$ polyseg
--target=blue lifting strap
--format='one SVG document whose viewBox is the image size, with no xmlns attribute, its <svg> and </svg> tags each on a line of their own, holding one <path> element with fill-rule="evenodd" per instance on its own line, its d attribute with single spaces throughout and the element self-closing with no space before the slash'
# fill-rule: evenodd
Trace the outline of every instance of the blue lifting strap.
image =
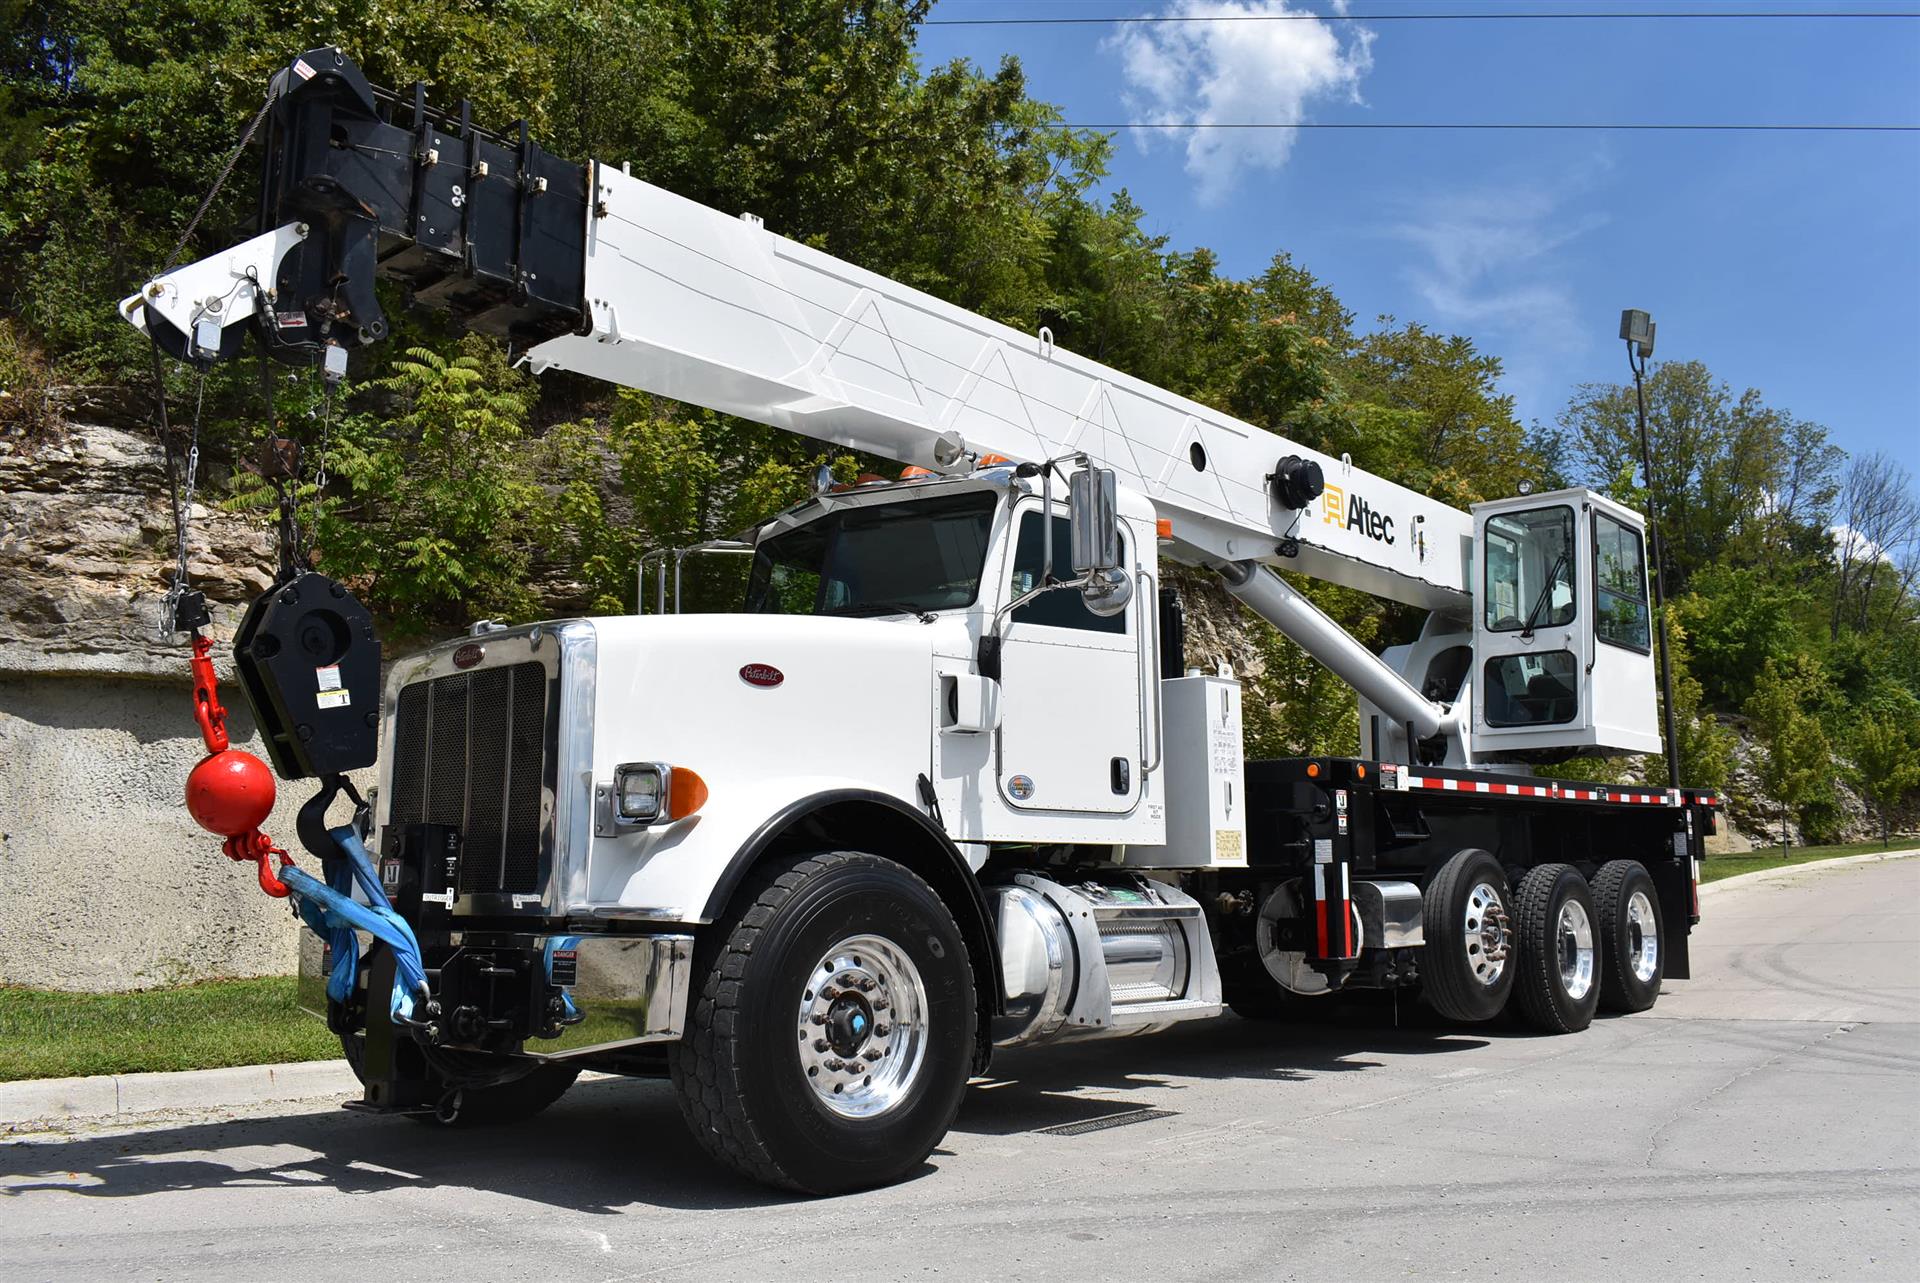
<svg viewBox="0 0 1920 1283">
<path fill-rule="evenodd" d="M 331 1000 L 345 1002 L 355 986 L 359 957 L 357 931 L 366 931 L 389 946 L 397 963 L 389 1013 L 396 1022 L 412 1021 L 416 999 L 424 999 L 429 992 L 420 946 L 409 924 L 392 909 L 358 834 L 348 825 L 327 830 L 343 858 L 325 861 L 327 878 L 324 882 L 289 864 L 280 873 L 305 924 L 328 941 L 334 957 L 326 989 Z M 360 905 L 350 894 L 357 882 L 370 904 Z"/>
</svg>

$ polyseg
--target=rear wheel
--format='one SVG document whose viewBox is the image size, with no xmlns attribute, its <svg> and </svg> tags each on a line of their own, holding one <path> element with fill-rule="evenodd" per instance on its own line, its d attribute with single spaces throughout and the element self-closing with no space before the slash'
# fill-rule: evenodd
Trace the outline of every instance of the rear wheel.
<svg viewBox="0 0 1920 1283">
<path fill-rule="evenodd" d="M 1522 878 L 1515 897 L 1519 963 L 1514 996 L 1527 1023 L 1544 1032 L 1567 1033 L 1585 1029 L 1593 1018 L 1600 996 L 1601 953 L 1593 900 L 1585 879 L 1570 864 L 1554 863 L 1535 867 Z"/>
<path fill-rule="evenodd" d="M 1601 1006 L 1609 1011 L 1636 1012 L 1650 1009 L 1657 1000 L 1664 972 L 1663 926 L 1658 895 L 1646 869 L 1638 861 L 1616 860 L 1603 865 L 1593 880 L 1592 891 L 1601 943 Z"/>
<path fill-rule="evenodd" d="M 963 939 L 947 907 L 926 883 L 897 863 L 864 853 L 834 851 L 771 867 L 743 892 L 746 907 L 701 950 L 704 976 L 671 1061 L 673 1079 L 688 1127 L 714 1157 L 755 1180 L 813 1193 L 837 1193 L 893 1182 L 917 1168 L 950 1127 L 969 1075 L 976 1024 L 973 978 Z"/>
<path fill-rule="evenodd" d="M 1424 946 L 1420 961 L 1424 1000 L 1439 1014 L 1455 1021 L 1480 1022 L 1495 1018 L 1505 1006 L 1513 987 L 1508 883 L 1499 862 L 1485 850 L 1467 849 L 1446 860 L 1430 882 L 1424 896 L 1423 923 Z"/>
</svg>

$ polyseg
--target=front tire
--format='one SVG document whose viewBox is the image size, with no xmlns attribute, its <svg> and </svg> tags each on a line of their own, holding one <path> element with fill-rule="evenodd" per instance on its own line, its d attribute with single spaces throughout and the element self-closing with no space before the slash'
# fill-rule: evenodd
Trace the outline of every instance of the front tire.
<svg viewBox="0 0 1920 1283">
<path fill-rule="evenodd" d="M 700 1143 L 720 1162 L 760 1182 L 816 1194 L 840 1193 L 894 1182 L 920 1166 L 951 1125 L 969 1075 L 976 1024 L 974 983 L 964 941 L 946 905 L 924 881 L 894 862 L 864 853 L 834 851 L 770 866 L 741 893 L 746 907 L 701 950 L 700 985 L 670 1064 L 684 1118 Z"/>
<path fill-rule="evenodd" d="M 1657 1002 L 1664 973 L 1664 926 L 1657 892 L 1648 871 L 1636 860 L 1615 860 L 1600 867 L 1591 886 L 1602 947 L 1600 1006 L 1609 1011 L 1632 1013 L 1648 1010 Z"/>
<path fill-rule="evenodd" d="M 1589 1026 L 1598 1004 L 1601 987 L 1601 949 L 1594 902 L 1585 879 L 1570 864 L 1554 863 L 1534 867 L 1523 877 L 1516 895 L 1520 969 L 1514 989 L 1519 1008 L 1528 1025 L 1547 1033 L 1572 1033 Z"/>
</svg>

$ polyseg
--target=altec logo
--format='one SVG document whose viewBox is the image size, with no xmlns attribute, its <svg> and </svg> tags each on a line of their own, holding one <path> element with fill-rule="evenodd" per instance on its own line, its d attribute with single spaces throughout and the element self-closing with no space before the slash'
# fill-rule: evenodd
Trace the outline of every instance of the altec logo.
<svg viewBox="0 0 1920 1283">
<path fill-rule="evenodd" d="M 1356 494 L 1349 497 L 1342 487 L 1328 485 L 1323 492 L 1323 523 L 1357 531 L 1366 537 L 1390 545 L 1396 541 L 1393 532 L 1394 518 L 1371 508 L 1364 498 Z"/>
</svg>

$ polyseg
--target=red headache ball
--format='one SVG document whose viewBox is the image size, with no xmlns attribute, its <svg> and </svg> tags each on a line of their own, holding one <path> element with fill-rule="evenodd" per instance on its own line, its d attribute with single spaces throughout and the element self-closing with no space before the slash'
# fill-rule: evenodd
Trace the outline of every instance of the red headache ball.
<svg viewBox="0 0 1920 1283">
<path fill-rule="evenodd" d="M 190 773 L 186 786 L 186 805 L 198 825 L 217 835 L 230 836 L 249 834 L 262 825 L 273 809 L 276 787 L 271 769 L 257 757 L 241 750 L 229 749 L 205 757 Z"/>
</svg>

